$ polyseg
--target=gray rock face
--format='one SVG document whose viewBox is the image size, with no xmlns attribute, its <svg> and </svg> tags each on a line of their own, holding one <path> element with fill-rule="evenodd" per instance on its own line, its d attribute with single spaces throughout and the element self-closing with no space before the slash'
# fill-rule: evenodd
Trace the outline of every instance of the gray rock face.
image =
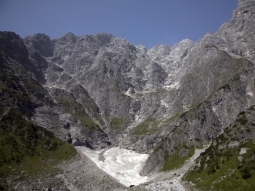
<svg viewBox="0 0 255 191">
<path fill-rule="evenodd" d="M 197 108 L 206 101 L 210 102 L 213 97 L 221 91 L 221 87 L 242 79 L 240 76 L 244 75 L 247 61 L 240 59 L 245 58 L 253 62 L 254 57 L 253 52 L 254 47 L 252 32 L 253 26 L 252 21 L 254 8 L 254 1 L 239 1 L 238 9 L 233 13 L 233 17 L 229 23 L 225 23 L 217 33 L 206 35 L 196 43 L 186 39 L 172 47 L 161 45 L 148 50 L 142 46 L 135 46 L 123 39 L 104 33 L 89 36 L 77 37 L 70 33 L 58 39 L 50 40 L 46 35 L 37 35 L 24 39 L 27 46 L 41 55 L 48 65 L 43 72 L 46 80 L 45 86 L 52 89 L 57 88 L 63 89 L 70 93 L 73 86 L 79 85 L 86 90 L 98 109 L 97 112 L 87 111 L 89 116 L 98 115 L 103 120 L 99 125 L 110 137 L 112 144 L 119 145 L 144 152 L 154 149 L 167 134 L 162 132 L 172 132 L 172 126 L 163 121 Z M 214 107 L 215 119 L 211 119 L 211 124 L 215 120 L 219 129 L 212 131 L 206 128 L 202 140 L 208 140 L 216 136 L 234 117 L 239 112 L 232 109 L 229 120 L 221 118 Z M 136 135 L 137 126 L 150 118 L 156 118 L 157 122 L 144 127 L 145 134 Z M 111 129 L 110 125 L 113 118 L 125 119 L 125 124 L 121 129 L 115 130 Z M 254 100 L 248 96 L 246 103 L 242 103 L 239 107 L 246 107 Z M 116 139 L 117 134 L 125 135 L 120 139 Z M 40 49 L 35 42 L 42 42 Z M 172 123 L 176 125 L 179 117 Z M 161 129 L 161 131 L 152 132 L 156 129 Z M 48 47 L 47 52 L 44 47 Z M 250 88 L 251 93 L 254 90 Z M 194 137 L 202 137 L 198 135 Z"/>
<path fill-rule="evenodd" d="M 52 40 L 44 34 L 38 34 L 24 39 L 28 54 L 31 71 L 48 92 L 54 101 L 53 105 L 44 105 L 36 108 L 32 120 L 42 126 L 49 129 L 59 137 L 75 145 L 86 145 L 95 149 L 103 148 L 112 145 L 151 154 L 146 166 L 142 173 L 147 174 L 161 169 L 164 163 L 164 153 L 174 154 L 179 146 L 196 147 L 201 146 L 205 142 L 215 139 L 227 126 L 235 120 L 239 112 L 255 104 L 254 72 L 255 52 L 254 20 L 255 0 L 239 0 L 237 10 L 233 11 L 233 16 L 230 22 L 223 24 L 219 31 L 214 34 L 207 34 L 195 43 L 186 39 L 171 47 L 163 45 L 157 46 L 148 50 L 141 45 L 135 46 L 123 39 L 104 33 L 79 37 L 69 33 L 60 38 Z"/>
<path fill-rule="evenodd" d="M 25 44 L 29 47 L 33 47 L 35 51 L 36 51 L 42 56 L 48 57 L 53 56 L 53 49 L 51 40 L 47 35 L 43 34 L 37 34 L 33 36 L 34 37 L 29 36 L 24 39 Z"/>
</svg>

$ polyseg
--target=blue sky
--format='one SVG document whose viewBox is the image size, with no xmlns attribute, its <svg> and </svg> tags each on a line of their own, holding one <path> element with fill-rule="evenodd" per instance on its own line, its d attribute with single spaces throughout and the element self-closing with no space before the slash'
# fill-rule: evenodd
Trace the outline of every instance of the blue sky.
<svg viewBox="0 0 255 191">
<path fill-rule="evenodd" d="M 0 0 L 0 31 L 14 31 L 22 37 L 39 33 L 44 33 L 48 35 L 52 38 L 58 38 L 69 32 L 71 32 L 78 36 L 93 34 L 104 32 L 112 34 L 116 36 L 124 38 L 133 44 L 137 45 L 141 44 L 149 48 L 153 46 L 161 44 L 172 45 L 186 38 L 196 41 L 209 32 L 216 32 L 223 23 L 229 21 L 232 15 L 233 10 L 237 8 L 238 0 Z"/>
</svg>

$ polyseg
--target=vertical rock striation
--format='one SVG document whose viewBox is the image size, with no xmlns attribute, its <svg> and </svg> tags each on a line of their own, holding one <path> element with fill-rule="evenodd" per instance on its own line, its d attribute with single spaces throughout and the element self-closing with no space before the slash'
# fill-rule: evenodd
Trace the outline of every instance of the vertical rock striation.
<svg viewBox="0 0 255 191">
<path fill-rule="evenodd" d="M 167 160 L 174 155 L 181 157 L 191 154 L 194 147 L 201 147 L 205 143 L 215 139 L 235 120 L 239 113 L 255 104 L 254 69 L 255 55 L 255 27 L 254 22 L 255 0 L 239 0 L 237 9 L 233 12 L 233 16 L 228 23 L 224 23 L 218 31 L 214 34 L 209 33 L 196 42 L 186 39 L 172 46 L 159 45 L 148 50 L 142 45 L 136 46 L 123 39 L 109 34 L 103 33 L 78 37 L 71 33 L 53 40 L 43 33 L 27 37 L 22 41 L 15 33 L 2 32 L 0 40 L 1 54 L 7 55 L 11 62 L 19 64 L 27 70 L 31 76 L 39 82 L 44 95 L 50 102 L 38 104 L 33 110 L 31 121 L 48 129 L 62 139 L 75 145 L 84 145 L 94 149 L 104 148 L 110 146 L 116 146 L 151 154 L 141 174 L 150 174 L 163 168 Z"/>
</svg>

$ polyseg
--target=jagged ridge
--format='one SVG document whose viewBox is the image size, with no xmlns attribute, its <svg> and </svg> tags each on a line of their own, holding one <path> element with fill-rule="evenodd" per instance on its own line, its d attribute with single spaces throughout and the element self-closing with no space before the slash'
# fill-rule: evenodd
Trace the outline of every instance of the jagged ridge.
<svg viewBox="0 0 255 191">
<path fill-rule="evenodd" d="M 20 40 L 16 40 L 21 46 L 23 50 L 15 49 L 19 54 L 14 53 L 2 46 L 2 59 L 6 59 L 4 55 L 19 62 L 45 87 L 43 95 L 47 95 L 49 103 L 43 103 L 34 107 L 30 117 L 32 121 L 50 130 L 57 136 L 75 145 L 85 145 L 95 149 L 104 148 L 110 146 L 119 146 L 130 149 L 151 154 L 141 174 L 149 174 L 162 169 L 172 156 L 187 157 L 194 148 L 217 138 L 229 125 L 235 121 L 239 113 L 255 104 L 254 73 L 254 26 L 253 22 L 254 18 L 255 4 L 254 0 L 240 0 L 231 20 L 223 25 L 216 34 L 207 34 L 196 43 L 186 39 L 172 47 L 160 45 L 148 50 L 142 46 L 135 46 L 123 39 L 105 33 L 77 37 L 71 33 L 57 39 L 51 40 L 46 34 L 39 34 L 24 38 L 25 47 Z M 13 34 L 6 33 L 1 39 L 19 39 Z M 25 56 L 25 61 L 20 59 L 21 51 Z"/>
</svg>

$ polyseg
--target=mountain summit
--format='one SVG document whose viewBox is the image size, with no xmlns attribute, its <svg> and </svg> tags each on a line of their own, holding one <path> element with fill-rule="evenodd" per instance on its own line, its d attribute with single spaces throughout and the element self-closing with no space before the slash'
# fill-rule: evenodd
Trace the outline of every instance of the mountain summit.
<svg viewBox="0 0 255 191">
<path fill-rule="evenodd" d="M 146 176 L 159 172 L 166 172 L 179 167 L 199 149 L 208 147 L 196 160 L 194 167 L 182 174 L 183 181 L 187 181 L 196 188 L 202 190 L 234 190 L 236 185 L 241 185 L 240 189 L 253 190 L 255 177 L 255 151 L 254 138 L 255 128 L 254 124 L 255 88 L 254 82 L 255 70 L 255 13 L 255 0 L 239 0 L 237 9 L 233 12 L 233 16 L 229 22 L 223 24 L 215 34 L 209 33 L 196 42 L 186 39 L 172 46 L 160 45 L 147 50 L 143 45 L 136 46 L 121 38 L 105 33 L 77 37 L 72 32 L 54 40 L 44 34 L 37 34 L 21 39 L 17 34 L 10 32 L 0 32 L 1 74 L 0 89 L 1 101 L 1 124 L 13 109 L 21 115 L 20 119 L 49 131 L 61 140 L 69 143 L 74 146 L 86 146 L 95 151 L 112 147 L 119 147 L 150 155 L 140 174 Z M 7 186 L 14 187 L 11 183 L 6 183 Z M 97 185 L 95 180 L 90 183 Z M 2 161 L 3 166 L 7 161 Z"/>
</svg>

